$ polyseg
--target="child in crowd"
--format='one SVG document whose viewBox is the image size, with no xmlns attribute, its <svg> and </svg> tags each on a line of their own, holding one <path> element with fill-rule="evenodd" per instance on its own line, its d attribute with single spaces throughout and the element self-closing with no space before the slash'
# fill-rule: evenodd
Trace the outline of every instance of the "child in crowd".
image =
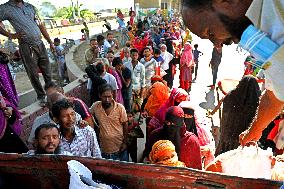
<svg viewBox="0 0 284 189">
<path fill-rule="evenodd" d="M 199 59 L 200 56 L 204 54 L 202 52 L 198 50 L 198 44 L 195 44 L 194 47 L 193 54 L 194 60 L 195 70 L 194 68 L 195 76 L 193 80 L 196 80 L 197 76 L 198 67 Z"/>
<path fill-rule="evenodd" d="M 155 59 L 157 63 L 156 67 L 156 71 L 155 75 L 159 75 L 159 76 L 161 75 L 161 71 L 160 67 L 163 62 L 164 64 L 164 60 L 161 55 L 161 50 L 157 48 L 155 49 L 154 50 L 154 59 Z"/>
<path fill-rule="evenodd" d="M 59 43 L 61 43 L 59 38 L 56 38 L 54 39 L 55 51 L 54 53 L 56 61 L 58 65 L 59 76 L 62 81 L 64 81 L 64 85 L 65 84 L 69 83 L 69 80 L 67 74 L 67 70 L 65 57 L 66 51 L 62 45 Z"/>
</svg>

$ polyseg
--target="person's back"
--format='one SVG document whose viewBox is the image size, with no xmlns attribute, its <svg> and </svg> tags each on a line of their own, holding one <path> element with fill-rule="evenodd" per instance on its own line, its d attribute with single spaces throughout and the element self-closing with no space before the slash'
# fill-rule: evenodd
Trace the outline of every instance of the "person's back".
<svg viewBox="0 0 284 189">
<path fill-rule="evenodd" d="M 222 48 L 218 49 L 217 47 L 214 47 L 212 53 L 211 61 L 210 63 L 212 67 L 220 66 L 218 65 L 221 63 L 222 55 Z"/>
<path fill-rule="evenodd" d="M 239 134 L 244 131 L 248 128 L 256 112 L 259 102 L 258 104 L 260 93 L 259 85 L 256 80 L 253 76 L 245 76 L 239 83 L 237 87 L 226 95 L 223 102 L 223 106 L 221 123 L 220 128 L 221 133 L 220 136 L 220 140 L 216 149 L 215 156 L 220 154 L 236 148 L 239 146 Z"/>
</svg>

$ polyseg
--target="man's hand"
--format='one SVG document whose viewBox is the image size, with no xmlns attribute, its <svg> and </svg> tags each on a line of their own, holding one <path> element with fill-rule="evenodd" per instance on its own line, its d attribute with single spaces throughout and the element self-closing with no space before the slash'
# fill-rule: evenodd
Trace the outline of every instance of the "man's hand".
<svg viewBox="0 0 284 189">
<path fill-rule="evenodd" d="M 56 51 L 55 47 L 53 43 L 50 43 L 50 48 L 52 52 L 56 52 Z"/>
<path fill-rule="evenodd" d="M 19 40 L 24 37 L 25 37 L 25 33 L 21 32 L 16 33 L 12 34 L 10 36 L 11 39 L 19 39 Z"/>
<path fill-rule="evenodd" d="M 120 152 L 122 152 L 126 150 L 127 148 L 127 147 L 126 143 L 122 143 L 122 144 L 120 148 Z"/>
<path fill-rule="evenodd" d="M 5 107 L 4 109 L 4 113 L 5 117 L 9 118 L 8 119 L 12 116 L 13 112 L 13 111 L 12 107 Z"/>
<path fill-rule="evenodd" d="M 257 141 L 261 138 L 262 134 L 262 132 L 261 131 L 253 130 L 250 128 L 240 134 L 239 137 L 239 141 L 242 146 L 245 146 L 246 144 L 251 142 L 254 141 L 256 142 Z"/>
</svg>

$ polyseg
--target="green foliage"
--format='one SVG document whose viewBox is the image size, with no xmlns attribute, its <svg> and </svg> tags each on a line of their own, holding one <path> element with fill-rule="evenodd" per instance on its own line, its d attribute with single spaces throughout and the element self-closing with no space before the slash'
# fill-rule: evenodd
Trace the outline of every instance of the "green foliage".
<svg viewBox="0 0 284 189">
<path fill-rule="evenodd" d="M 67 7 L 63 7 L 57 10 L 56 14 L 53 16 L 56 18 L 67 19 L 71 19 L 73 16 L 72 11 L 73 13 L 72 8 L 71 6 Z"/>
<path fill-rule="evenodd" d="M 93 19 L 95 17 L 93 13 L 93 12 L 88 9 L 84 9 L 80 11 L 80 17 L 85 19 L 89 18 L 87 19 Z"/>
<path fill-rule="evenodd" d="M 55 13 L 56 15 L 57 9 L 52 3 L 48 1 L 45 1 L 41 3 L 40 8 L 40 12 L 43 17 L 54 17 Z"/>
</svg>

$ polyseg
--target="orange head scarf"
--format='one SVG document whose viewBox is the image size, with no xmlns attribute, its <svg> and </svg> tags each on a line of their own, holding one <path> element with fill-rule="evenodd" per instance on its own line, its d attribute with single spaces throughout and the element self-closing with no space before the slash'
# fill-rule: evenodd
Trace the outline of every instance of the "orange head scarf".
<svg viewBox="0 0 284 189">
<path fill-rule="evenodd" d="M 152 150 L 149 155 L 149 159 L 152 164 L 157 164 L 169 166 L 181 167 L 185 167 L 185 165 L 183 162 L 179 161 L 178 162 L 178 158 L 177 153 L 176 153 L 174 144 L 171 141 L 167 140 L 159 140 L 153 145 Z"/>
<path fill-rule="evenodd" d="M 150 90 L 150 95 L 147 102 L 145 106 L 145 110 L 148 112 L 149 116 L 151 116 L 152 117 L 161 106 L 162 105 L 168 100 L 169 96 L 168 87 L 161 82 L 157 82 L 153 84 Z"/>
</svg>

